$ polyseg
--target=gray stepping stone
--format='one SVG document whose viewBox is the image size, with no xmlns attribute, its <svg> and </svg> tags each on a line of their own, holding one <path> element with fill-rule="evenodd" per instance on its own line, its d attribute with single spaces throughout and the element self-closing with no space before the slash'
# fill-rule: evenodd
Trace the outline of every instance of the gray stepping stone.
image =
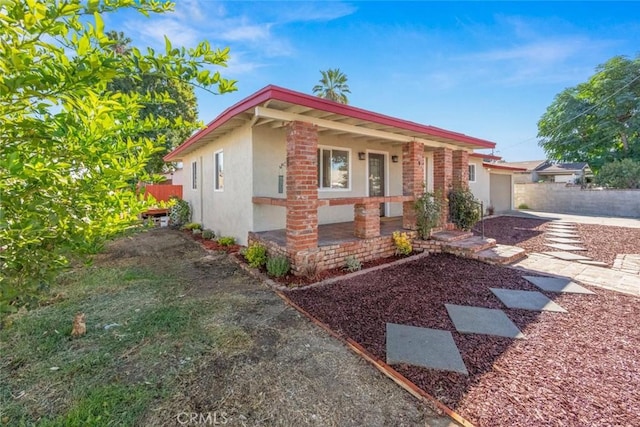
<svg viewBox="0 0 640 427">
<path fill-rule="evenodd" d="M 568 238 L 554 237 L 547 237 L 547 240 L 558 243 L 573 244 L 580 244 L 583 242 L 582 241 L 575 239 Z"/>
<path fill-rule="evenodd" d="M 548 233 L 544 233 L 548 236 L 554 237 L 571 238 L 579 238 L 579 235 L 575 233 L 557 232 L 546 232 Z"/>
<path fill-rule="evenodd" d="M 501 300 L 503 304 L 509 308 L 516 308 L 534 311 L 568 312 L 566 310 L 556 303 L 551 300 L 541 293 L 536 291 L 526 291 L 505 289 L 493 288 L 489 289 Z"/>
<path fill-rule="evenodd" d="M 591 258 L 581 255 L 569 252 L 563 251 L 550 251 L 548 252 L 542 252 L 543 254 L 555 257 L 564 260 L 568 261 L 591 260 Z"/>
<path fill-rule="evenodd" d="M 388 364 L 396 364 L 403 363 L 432 369 L 458 372 L 468 376 L 468 372 L 450 331 L 386 323 L 386 351 Z"/>
<path fill-rule="evenodd" d="M 545 245 L 550 247 L 564 251 L 584 251 L 588 250 L 586 248 L 568 244 L 562 243 L 545 243 Z"/>
<path fill-rule="evenodd" d="M 552 224 L 547 227 L 547 229 L 557 229 L 572 230 L 576 230 L 577 228 L 573 225 L 566 225 Z"/>
<path fill-rule="evenodd" d="M 464 306 L 449 304 L 445 304 L 448 313 L 458 332 L 491 335 L 510 338 L 526 338 L 513 322 L 512 322 L 502 310 L 468 306 Z"/>
<path fill-rule="evenodd" d="M 545 291 L 559 293 L 595 294 L 595 293 L 566 278 L 545 277 L 531 276 L 522 276 L 528 281 L 532 283 L 539 288 Z"/>
</svg>

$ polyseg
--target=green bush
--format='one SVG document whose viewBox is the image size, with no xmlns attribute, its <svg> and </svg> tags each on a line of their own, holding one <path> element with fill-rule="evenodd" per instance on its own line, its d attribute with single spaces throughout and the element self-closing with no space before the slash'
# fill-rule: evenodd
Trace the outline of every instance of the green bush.
<svg viewBox="0 0 640 427">
<path fill-rule="evenodd" d="M 349 256 L 345 258 L 345 269 L 350 272 L 353 272 L 358 271 L 362 269 L 362 263 L 354 256 Z"/>
<path fill-rule="evenodd" d="M 596 182 L 600 185 L 611 188 L 630 189 L 636 189 L 640 188 L 640 162 L 628 158 L 626 158 L 621 160 L 605 163 L 601 168 L 596 177 Z"/>
<path fill-rule="evenodd" d="M 518 205 L 518 209 L 530 209 L 528 205 L 526 203 L 522 203 Z"/>
<path fill-rule="evenodd" d="M 236 243 L 236 239 L 234 237 L 226 236 L 222 236 L 217 239 L 217 241 L 220 245 L 225 246 L 231 246 L 235 244 Z"/>
<path fill-rule="evenodd" d="M 479 221 L 481 217 L 480 204 L 473 195 L 469 189 L 454 189 L 449 194 L 449 208 L 451 221 L 460 229 L 468 231 Z"/>
<path fill-rule="evenodd" d="M 258 243 L 253 243 L 246 250 L 244 255 L 248 262 L 250 267 L 254 268 L 258 268 L 266 264 L 267 260 L 267 251 L 266 247 Z"/>
<path fill-rule="evenodd" d="M 412 250 L 413 250 L 411 240 L 407 233 L 403 232 L 393 232 L 393 235 L 392 235 L 396 249 L 396 255 L 407 255 L 411 254 Z"/>
<path fill-rule="evenodd" d="M 182 228 L 188 230 L 200 230 L 202 229 L 202 225 L 198 223 L 192 222 L 184 225 Z"/>
<path fill-rule="evenodd" d="M 443 202 L 441 195 L 433 192 L 425 192 L 422 196 L 415 201 L 414 208 L 416 212 L 417 224 L 417 230 L 418 234 L 421 239 L 429 239 L 432 229 L 440 225 Z"/>
<path fill-rule="evenodd" d="M 168 214 L 169 218 L 170 225 L 177 227 L 180 227 L 187 223 L 191 220 L 191 210 L 188 202 L 177 197 L 172 196 L 169 201 L 170 205 Z"/>
<path fill-rule="evenodd" d="M 268 274 L 274 277 L 282 277 L 288 274 L 290 268 L 290 264 L 288 259 L 284 256 L 274 256 L 276 257 L 271 257 L 267 260 L 266 265 L 267 270 Z"/>
<path fill-rule="evenodd" d="M 211 240 L 212 239 L 215 237 L 215 233 L 212 230 L 208 229 L 204 229 L 202 233 L 202 237 L 205 239 Z"/>
</svg>

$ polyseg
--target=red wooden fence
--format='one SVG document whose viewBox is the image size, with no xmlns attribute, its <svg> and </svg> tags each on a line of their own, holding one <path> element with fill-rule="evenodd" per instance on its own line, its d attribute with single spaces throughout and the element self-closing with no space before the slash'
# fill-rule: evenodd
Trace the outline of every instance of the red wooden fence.
<svg viewBox="0 0 640 427">
<path fill-rule="evenodd" d="M 176 196 L 182 199 L 182 185 L 174 185 L 155 184 L 151 185 L 147 185 L 143 187 L 145 193 L 145 199 L 149 195 L 153 196 L 157 201 L 168 201 L 171 196 Z"/>
</svg>

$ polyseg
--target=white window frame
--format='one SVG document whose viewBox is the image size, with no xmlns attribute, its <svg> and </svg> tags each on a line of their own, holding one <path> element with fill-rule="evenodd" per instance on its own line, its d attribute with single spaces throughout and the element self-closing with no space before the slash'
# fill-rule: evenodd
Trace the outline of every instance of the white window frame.
<svg viewBox="0 0 640 427">
<path fill-rule="evenodd" d="M 197 160 L 191 162 L 191 189 L 193 190 L 197 190 L 198 188 L 198 178 L 197 173 L 198 175 L 198 169 L 197 164 L 198 166 Z"/>
<path fill-rule="evenodd" d="M 223 192 L 224 190 L 224 150 L 221 149 L 214 152 L 214 192 Z M 222 186 L 219 186 L 218 175 L 218 155 L 222 153 L 222 171 L 223 175 Z"/>
<path fill-rule="evenodd" d="M 343 192 L 351 191 L 352 183 L 352 149 L 345 147 L 334 146 L 318 145 L 318 150 L 320 150 L 320 154 L 317 160 L 319 166 L 318 183 L 318 192 L 332 192 L 334 191 Z M 348 188 L 342 188 L 322 187 L 322 176 L 321 178 L 322 170 L 322 150 L 335 150 L 346 151 L 348 154 Z"/>
<path fill-rule="evenodd" d="M 469 171 L 468 172 L 469 176 L 468 177 L 468 181 L 471 183 L 475 183 L 477 178 L 476 174 L 477 172 L 476 164 L 474 163 L 469 163 L 468 166 Z M 473 179 L 471 179 L 472 177 L 471 169 L 472 171 L 473 169 Z"/>
</svg>

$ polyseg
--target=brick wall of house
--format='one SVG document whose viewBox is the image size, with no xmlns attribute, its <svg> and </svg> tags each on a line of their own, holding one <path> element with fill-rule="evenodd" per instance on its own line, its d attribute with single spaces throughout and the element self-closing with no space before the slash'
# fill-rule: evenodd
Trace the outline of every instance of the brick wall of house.
<svg viewBox="0 0 640 427">
<path fill-rule="evenodd" d="M 316 248 L 318 243 L 317 227 L 318 223 L 317 158 L 318 136 L 316 127 L 308 123 L 294 121 L 287 126 L 286 133 L 287 166 L 286 183 L 287 188 L 286 215 L 286 231 L 287 247 L 290 252 L 303 251 Z"/>
<path fill-rule="evenodd" d="M 412 141 L 403 144 L 402 170 L 403 182 L 403 195 L 410 196 L 419 197 L 424 190 L 423 186 L 425 173 L 424 156 L 424 146 L 418 142 Z M 417 228 L 416 223 L 416 215 L 414 207 L 414 201 L 403 202 L 403 229 L 414 230 Z"/>
<path fill-rule="evenodd" d="M 452 187 L 457 188 L 468 190 L 469 188 L 469 153 L 464 150 L 456 150 L 452 152 Z"/>
<path fill-rule="evenodd" d="M 453 185 L 453 173 L 452 150 L 450 149 L 441 147 L 434 150 L 433 158 L 434 156 L 434 192 L 439 193 L 441 196 L 446 198 Z M 449 214 L 448 204 L 444 202 L 441 217 L 441 223 L 446 225 Z"/>
<path fill-rule="evenodd" d="M 348 256 L 353 256 L 363 263 L 377 259 L 389 257 L 395 255 L 395 246 L 392 237 L 388 235 L 325 246 L 314 249 L 292 253 L 285 248 L 272 241 L 261 239 L 258 234 L 249 232 L 249 245 L 255 242 L 265 245 L 270 256 L 287 256 L 291 263 L 292 270 L 295 275 L 306 275 L 335 268 L 344 267 Z M 406 231 L 412 240 L 414 251 L 426 251 L 432 253 L 441 253 L 441 241 L 416 239 L 417 233 L 413 231 Z"/>
</svg>

